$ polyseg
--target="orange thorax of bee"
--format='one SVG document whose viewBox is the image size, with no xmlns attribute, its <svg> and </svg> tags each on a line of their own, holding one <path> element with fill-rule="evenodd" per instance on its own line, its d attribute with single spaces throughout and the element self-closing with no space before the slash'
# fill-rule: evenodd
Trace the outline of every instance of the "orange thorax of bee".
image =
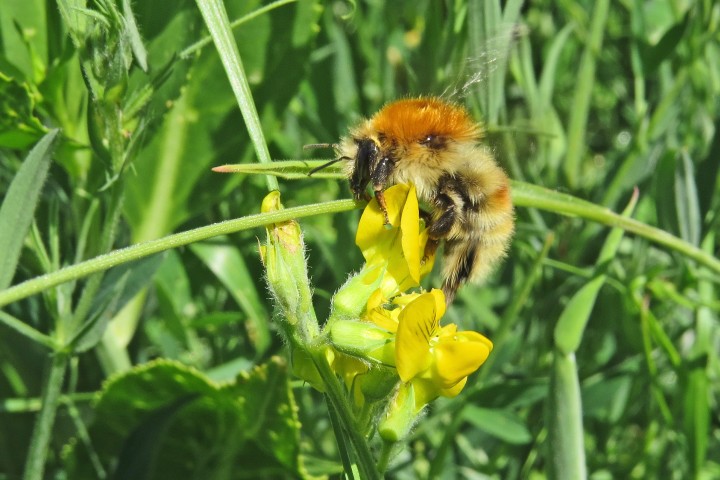
<svg viewBox="0 0 720 480">
<path fill-rule="evenodd" d="M 372 117 L 370 122 L 375 130 L 396 141 L 400 144 L 409 144 L 424 140 L 426 136 L 431 135 L 452 139 L 459 142 L 468 141 L 478 141 L 481 135 L 481 128 L 468 114 L 463 108 L 434 98 L 421 98 L 401 100 L 388 104 Z"/>
</svg>

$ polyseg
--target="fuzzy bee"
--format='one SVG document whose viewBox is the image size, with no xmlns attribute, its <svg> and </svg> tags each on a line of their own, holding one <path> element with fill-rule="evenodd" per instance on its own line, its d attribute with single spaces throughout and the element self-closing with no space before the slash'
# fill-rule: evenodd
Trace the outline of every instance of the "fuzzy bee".
<svg viewBox="0 0 720 480">
<path fill-rule="evenodd" d="M 487 149 L 480 144 L 483 131 L 481 125 L 473 120 L 464 108 L 436 97 L 425 97 L 392 101 L 369 119 L 352 128 L 349 135 L 336 144 L 308 145 L 312 148 L 333 147 L 339 157 L 314 170 L 311 174 L 335 162 L 343 161 L 355 199 L 368 198 L 367 187 L 371 187 L 387 220 L 387 215 L 383 192 L 386 187 L 398 183 L 413 183 L 416 187 L 419 199 L 430 207 L 428 229 L 430 240 L 426 248 L 426 256 L 434 251 L 440 242 L 444 241 L 443 266 L 443 289 L 448 305 L 452 302 L 459 287 L 467 281 L 482 283 L 506 254 L 514 228 L 514 215 L 508 178 Z"/>
</svg>

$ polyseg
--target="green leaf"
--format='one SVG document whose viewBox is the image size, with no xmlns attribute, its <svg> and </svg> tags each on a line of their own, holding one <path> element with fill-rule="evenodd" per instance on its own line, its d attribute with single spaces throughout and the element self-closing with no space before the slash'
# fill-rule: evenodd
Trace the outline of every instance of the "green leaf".
<svg viewBox="0 0 720 480">
<path fill-rule="evenodd" d="M 204 243 L 191 245 L 192 250 L 221 281 L 229 291 L 237 303 L 245 312 L 247 316 L 247 329 L 259 356 L 269 347 L 271 340 L 269 327 L 270 317 L 263 304 L 257 290 L 258 283 L 249 272 L 244 259 L 238 250 L 234 246 L 226 244 L 217 244 Z"/>
<path fill-rule="evenodd" d="M 702 220 L 693 163 L 686 151 L 669 151 L 660 160 L 655 177 L 656 203 L 660 225 L 664 228 L 679 235 L 685 241 L 696 246 L 700 243 Z"/>
<path fill-rule="evenodd" d="M 714 135 L 707 154 L 699 165 L 696 178 L 700 211 L 699 215 L 701 219 L 705 219 L 709 211 L 713 205 L 713 201 L 717 198 L 716 194 L 718 182 L 720 178 L 718 174 L 720 171 L 720 140 L 720 118 L 716 118 L 714 124 Z"/>
<path fill-rule="evenodd" d="M 625 375 L 614 377 L 605 378 L 590 385 L 583 386 L 582 393 L 583 414 L 584 418 L 593 417 L 605 422 L 619 422 L 623 413 L 627 408 L 633 385 L 634 376 L 638 376 L 639 372 L 633 370 L 632 375 Z"/>
<path fill-rule="evenodd" d="M 123 0 L 122 6 L 126 29 L 125 31 L 129 38 L 130 43 L 135 59 L 142 70 L 147 72 L 148 68 L 147 59 L 147 53 L 140 34 L 135 17 L 132 10 L 132 6 L 129 0 Z"/>
<path fill-rule="evenodd" d="M 219 0 L 197 0 L 198 7 L 210 32 L 243 117 L 245 125 L 253 144 L 258 160 L 262 163 L 268 163 L 272 162 L 255 101 L 253 96 L 238 47 L 232 35 L 232 31 L 224 4 Z M 278 184 L 274 177 L 266 176 L 268 190 L 278 190 Z"/>
<path fill-rule="evenodd" d="M 465 420 L 481 430 L 508 443 L 516 445 L 522 445 L 530 443 L 533 438 L 524 421 L 516 415 L 506 410 L 482 408 L 472 405 L 468 405 L 463 411 L 463 416 Z"/>
<path fill-rule="evenodd" d="M 52 46 L 49 41 L 52 33 L 48 20 L 52 7 L 42 0 L 28 0 L 13 2 L 3 2 L 0 18 L 0 44 L 3 56 L 10 62 L 18 67 L 26 79 L 38 83 L 42 80 L 39 76 L 40 72 L 45 69 L 48 62 L 48 51 Z"/>
<path fill-rule="evenodd" d="M 681 159 L 675 177 L 675 197 L 680 237 L 689 243 L 696 246 L 700 245 L 701 237 L 702 219 L 700 215 L 700 208 L 698 196 L 698 191 L 695 180 L 694 164 L 687 151 L 682 151 L 680 155 Z"/>
<path fill-rule="evenodd" d="M 83 352 L 95 346 L 102 337 L 107 327 L 108 323 L 134 296 L 151 282 L 155 273 L 165 258 L 165 254 L 158 254 L 111 269 L 104 277 L 101 285 L 95 297 L 88 317 L 73 338 L 75 352 Z"/>
<path fill-rule="evenodd" d="M 697 473 L 702 469 L 707 460 L 708 447 L 710 442 L 712 415 L 709 399 L 712 395 L 712 387 L 704 363 L 698 362 L 700 365 L 694 366 L 687 377 L 687 384 L 683 390 L 683 411 L 682 415 L 683 429 L 688 440 L 691 466 L 693 471 Z"/>
<path fill-rule="evenodd" d="M 23 242 L 32 222 L 35 213 L 35 209 L 50 165 L 52 149 L 58 136 L 59 130 L 52 130 L 41 139 L 28 155 L 14 178 L 0 207 L 0 273 L 0 289 L 6 288 L 12 281 L 22 248 Z"/>
<path fill-rule="evenodd" d="M 200 478 L 226 478 L 230 471 L 233 478 L 303 478 L 299 457 L 299 427 L 295 403 L 287 381 L 285 362 L 275 356 L 267 363 L 239 376 L 232 382 L 219 385 L 197 371 L 176 362 L 158 361 L 138 367 L 110 381 L 101 393 L 89 431 L 92 444 L 105 469 L 111 471 L 111 465 L 117 465 L 116 472 L 144 472 L 147 478 L 159 479 Z M 69 478 L 82 480 L 96 477 L 83 447 L 72 445 L 65 459 Z M 153 450 L 152 455 L 130 455 L 135 441 L 145 443 L 145 447 Z M 140 431 L 153 437 L 152 442 L 141 440 Z"/>
<path fill-rule="evenodd" d="M 599 291 L 605 283 L 607 276 L 605 270 L 609 262 L 614 258 L 624 234 L 623 230 L 615 227 L 608 236 L 599 255 L 596 265 L 595 277 L 585 284 L 573 296 L 563 310 L 557 323 L 554 332 L 555 343 L 558 350 L 566 354 L 574 352 L 578 349 L 588 321 L 593 310 Z M 623 217 L 629 217 L 632 213 L 637 202 L 637 191 L 623 213 Z"/>
<path fill-rule="evenodd" d="M 190 394 L 175 399 L 168 404 L 153 411 L 131 432 L 125 440 L 117 462 L 117 466 L 114 472 L 113 479 L 118 480 L 140 480 L 149 478 L 161 445 L 164 434 L 182 408 L 199 397 L 199 394 Z"/>
<path fill-rule="evenodd" d="M 682 39 L 684 35 L 690 19 L 689 13 L 683 17 L 683 19 L 667 31 L 655 45 L 650 45 L 646 43 L 641 43 L 641 57 L 643 61 L 644 71 L 645 75 L 652 74 L 664 60 L 676 53 L 676 48 Z"/>
</svg>

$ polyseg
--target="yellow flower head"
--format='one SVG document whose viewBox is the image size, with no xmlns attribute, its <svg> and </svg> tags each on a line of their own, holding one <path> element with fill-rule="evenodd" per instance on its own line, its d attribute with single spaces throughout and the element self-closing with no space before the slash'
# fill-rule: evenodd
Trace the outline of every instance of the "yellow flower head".
<svg viewBox="0 0 720 480">
<path fill-rule="evenodd" d="M 426 244 L 428 240 L 427 229 L 421 223 L 419 215 L 419 207 L 415 187 L 411 185 L 397 184 L 384 191 L 388 217 L 390 224 L 386 225 L 384 216 L 376 199 L 372 200 L 365 209 L 359 223 L 356 239 L 356 244 L 361 250 L 366 261 L 366 268 L 372 268 L 378 265 L 387 266 L 381 289 L 388 297 L 419 285 L 421 278 L 432 270 L 434 254 L 429 258 L 423 259 Z"/>
<path fill-rule="evenodd" d="M 428 238 L 427 230 L 419 217 L 419 209 L 415 187 L 401 184 L 390 187 L 384 193 L 390 224 L 386 226 L 384 217 L 376 199 L 372 200 L 365 209 L 359 223 L 356 242 L 365 257 L 366 262 L 360 272 L 350 278 L 336 293 L 333 298 L 333 311 L 329 324 L 340 318 L 358 319 L 365 311 L 370 295 L 376 293 L 379 289 L 383 298 L 391 298 L 411 288 L 419 286 L 420 280 L 432 270 L 435 254 L 423 259 Z"/>
<path fill-rule="evenodd" d="M 468 376 L 477 370 L 486 360 L 493 347 L 491 341 L 479 333 L 471 331 L 458 332 L 455 323 L 440 327 L 439 320 L 445 312 L 445 299 L 441 290 L 433 289 L 432 291 L 418 295 L 403 307 L 398 316 L 395 351 L 395 361 L 398 374 L 403 382 L 410 382 L 414 388 L 416 406 L 418 410 L 439 396 L 452 397 L 460 393 L 466 382 Z"/>
</svg>

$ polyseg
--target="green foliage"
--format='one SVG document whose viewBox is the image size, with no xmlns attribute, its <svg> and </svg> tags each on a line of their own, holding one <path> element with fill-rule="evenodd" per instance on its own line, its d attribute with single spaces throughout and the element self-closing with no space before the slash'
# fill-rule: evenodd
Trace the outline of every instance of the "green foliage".
<svg viewBox="0 0 720 480">
<path fill-rule="evenodd" d="M 154 361 L 112 379 L 104 386 L 93 409 L 95 418 L 89 432 L 90 445 L 75 444 L 64 454 L 68 476 L 75 479 L 95 478 L 107 474 L 119 479 L 156 478 L 275 478 L 285 476 L 300 477 L 299 448 L 299 426 L 296 407 L 288 383 L 284 362 L 276 357 L 224 384 L 216 384 L 200 372 L 178 363 L 164 360 Z M 98 472 L 99 465 L 114 465 L 114 472 Z M 94 463 L 87 452 L 94 454 L 100 463 Z"/>
<path fill-rule="evenodd" d="M 720 280 L 720 161 L 720 7 L 714 2 L 548 2 L 425 0 L 414 2 L 224 1 L 233 35 L 222 58 L 207 35 L 224 27 L 205 19 L 208 1 L 4 1 L 0 15 L 0 343 L 0 478 L 271 478 L 337 474 L 354 462 L 349 432 L 334 431 L 330 419 L 341 411 L 308 385 L 291 384 L 279 355 L 285 355 L 257 249 L 262 225 L 300 216 L 317 318 L 327 318 L 331 295 L 362 262 L 353 244 L 357 218 L 347 198 L 348 187 L 328 170 L 309 178 L 304 144 L 336 141 L 358 119 L 372 114 L 386 101 L 409 95 L 446 93 L 487 123 L 486 142 L 515 182 L 517 231 L 508 259 L 488 285 L 464 287 L 443 320 L 485 333 L 496 344 L 492 355 L 458 398 L 439 400 L 411 432 L 410 447 L 390 458 L 388 478 L 529 478 L 589 476 L 593 478 L 714 478 L 720 476 L 718 407 Z M 209 171 L 215 165 L 267 162 L 266 151 L 273 160 L 294 159 L 277 179 L 287 211 L 256 217 L 271 181 L 263 174 L 223 175 Z M 226 68 L 234 63 L 233 81 L 247 80 L 247 91 L 232 87 Z M 637 195 L 633 213 L 617 214 Z M 427 286 L 442 282 L 435 272 Z"/>
</svg>

